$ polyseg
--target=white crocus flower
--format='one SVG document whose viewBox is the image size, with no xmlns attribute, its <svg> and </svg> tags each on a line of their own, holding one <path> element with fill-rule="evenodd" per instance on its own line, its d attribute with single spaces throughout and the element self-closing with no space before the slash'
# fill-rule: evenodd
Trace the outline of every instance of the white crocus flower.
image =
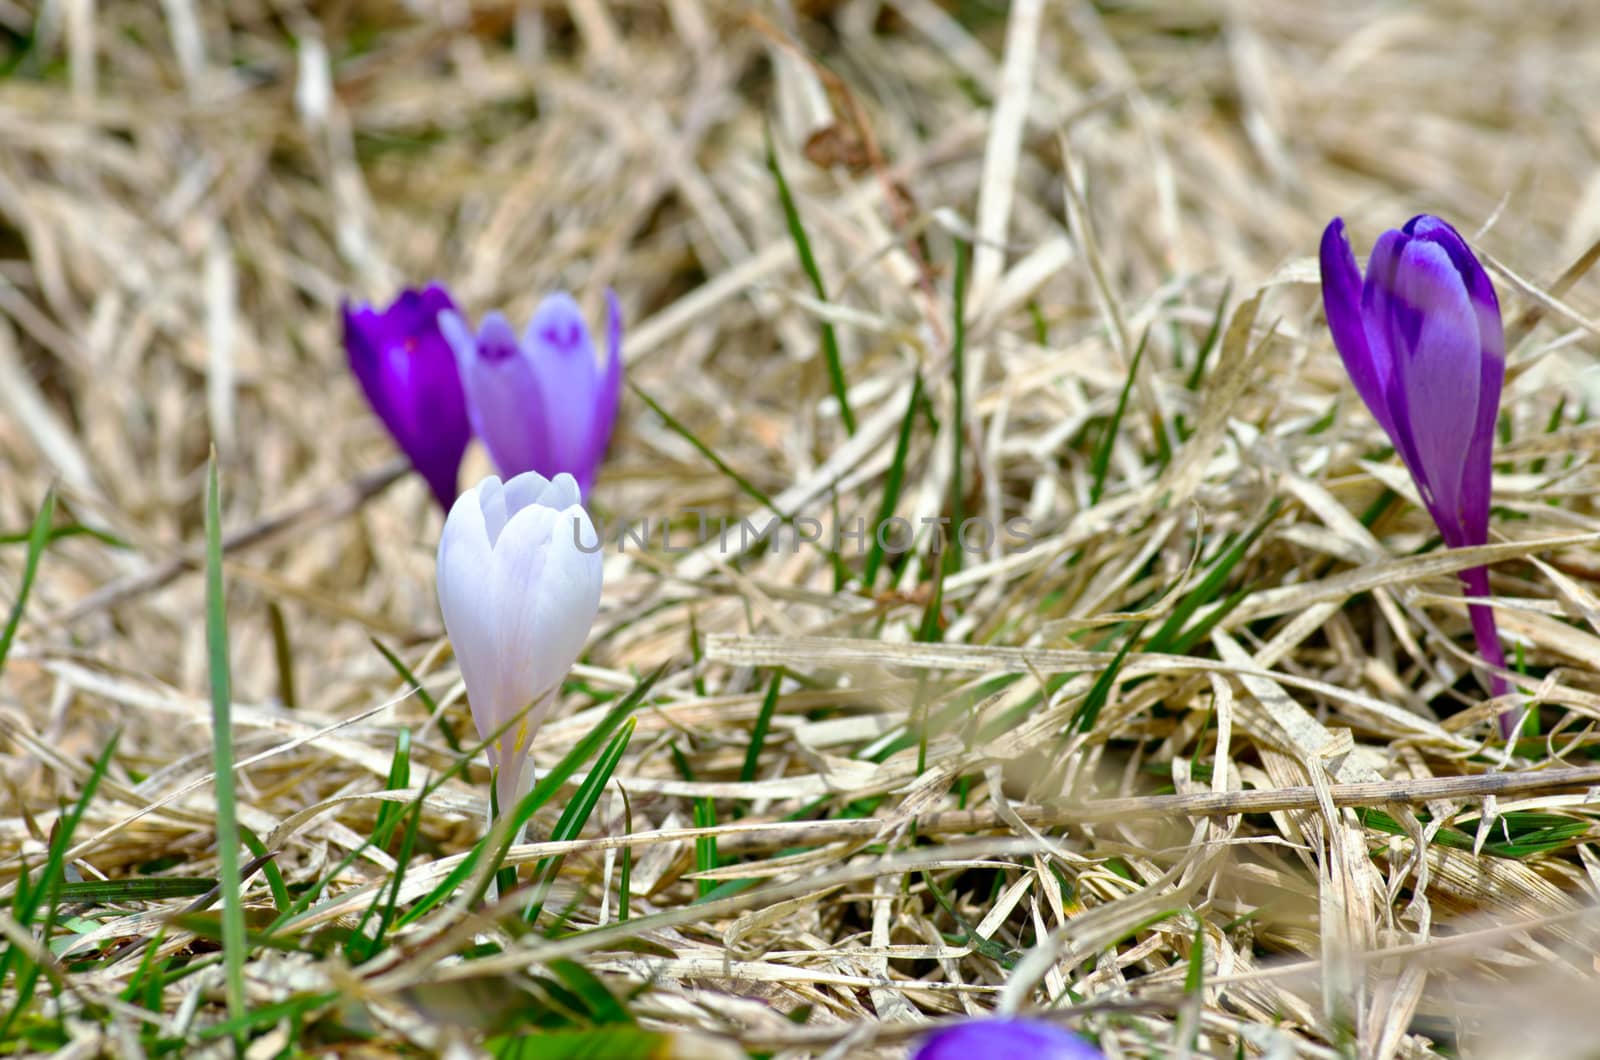
<svg viewBox="0 0 1600 1060">
<path fill-rule="evenodd" d="M 502 736 L 488 746 L 501 811 L 507 813 L 532 785 L 533 771 L 527 760 L 532 737 L 552 705 L 561 683 L 583 648 L 597 613 L 602 583 L 602 560 L 594 527 L 580 502 L 577 482 L 565 472 L 550 480 L 530 471 L 505 482 L 492 475 L 455 499 L 442 532 L 437 561 L 437 588 L 446 629 L 465 684 L 471 713 L 481 740 L 505 726 Z"/>
</svg>

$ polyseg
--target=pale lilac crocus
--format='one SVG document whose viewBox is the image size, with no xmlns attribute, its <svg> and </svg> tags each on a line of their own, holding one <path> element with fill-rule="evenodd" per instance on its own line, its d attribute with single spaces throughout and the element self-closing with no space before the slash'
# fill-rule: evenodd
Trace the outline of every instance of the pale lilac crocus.
<svg viewBox="0 0 1600 1060">
<path fill-rule="evenodd" d="M 420 290 L 407 288 L 385 309 L 362 303 L 342 305 L 343 339 L 350 367 L 372 408 L 429 487 L 442 507 L 448 510 L 456 496 L 459 467 L 472 434 L 455 356 L 439 329 L 438 318 L 442 312 L 454 312 L 454 302 L 442 286 L 434 284 Z"/>
<path fill-rule="evenodd" d="M 1505 342 L 1498 299 L 1489 276 L 1457 231 L 1438 217 L 1419 214 L 1398 230 L 1386 231 L 1373 247 L 1364 281 L 1338 217 L 1325 228 L 1320 252 L 1323 301 L 1333 339 L 1357 392 L 1392 441 L 1447 546 L 1454 548 L 1486 545 L 1491 494 L 1491 459 L 1506 362 Z M 1480 655 L 1499 671 L 1506 667 L 1492 607 L 1473 602 L 1468 609 Z M 1484 598 L 1490 594 L 1487 568 L 1474 567 L 1459 574 L 1468 597 Z M 1491 694 L 1501 696 L 1509 689 L 1497 672 L 1491 678 Z M 1500 715 L 1502 734 L 1509 736 L 1517 723 L 1511 714 Z"/>
<path fill-rule="evenodd" d="M 472 425 L 503 476 L 535 471 L 547 477 L 563 473 L 573 475 L 583 496 L 588 494 L 606 452 L 618 409 L 622 379 L 620 307 L 614 293 L 607 291 L 607 355 L 604 365 L 599 364 L 590 332 L 575 301 L 565 293 L 551 294 L 540 303 L 520 340 L 503 314 L 489 312 L 475 335 L 462 315 L 452 310 L 440 314 L 439 326 L 454 351 L 467 396 Z"/>
<path fill-rule="evenodd" d="M 509 812 L 533 780 L 528 754 L 532 738 L 554 702 L 561 683 L 583 648 L 598 611 L 603 574 L 598 540 L 571 475 L 559 474 L 551 481 L 532 471 L 503 482 L 492 475 L 461 495 L 450 510 L 439 543 L 436 583 L 445 626 L 465 684 L 470 711 L 481 740 L 500 733 L 487 747 L 501 812 Z"/>
<path fill-rule="evenodd" d="M 973 1020 L 944 1027 L 927 1036 L 914 1054 L 912 1060 L 1051 1060 L 1102 1060 L 1103 1054 L 1087 1041 L 1056 1025 L 1038 1020 L 1007 1018 Z"/>
</svg>

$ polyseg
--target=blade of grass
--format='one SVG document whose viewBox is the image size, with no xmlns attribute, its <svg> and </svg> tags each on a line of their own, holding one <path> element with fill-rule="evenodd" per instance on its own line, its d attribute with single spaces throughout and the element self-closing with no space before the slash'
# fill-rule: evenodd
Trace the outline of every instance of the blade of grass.
<svg viewBox="0 0 1600 1060">
<path fill-rule="evenodd" d="M 222 924 L 226 998 L 230 1020 L 243 1020 L 246 1010 L 243 974 L 247 941 L 239 871 L 239 838 L 235 803 L 231 717 L 231 679 L 222 562 L 219 470 L 214 450 L 208 463 L 205 521 L 206 555 L 206 628 L 212 707 L 219 874 L 223 900 Z"/>
<path fill-rule="evenodd" d="M 1186 623 L 1201 607 L 1212 601 L 1221 590 L 1229 575 L 1259 537 L 1276 517 L 1282 506 L 1282 499 L 1274 499 L 1261 519 L 1247 532 L 1239 537 L 1213 565 L 1189 593 L 1176 605 L 1163 624 L 1151 638 L 1145 650 L 1151 653 L 1165 653 L 1171 651 Z"/>
<path fill-rule="evenodd" d="M 1088 732 L 1092 730 L 1100 712 L 1106 702 L 1120 670 L 1136 643 L 1145 625 L 1141 621 L 1132 630 L 1112 660 L 1099 675 L 1072 719 L 1072 726 L 1081 732 Z"/>
<path fill-rule="evenodd" d="M 409 787 L 410 769 L 410 751 L 411 737 L 409 728 L 401 728 L 397 734 L 396 745 L 385 787 L 386 791 L 396 791 Z M 384 802 L 379 809 L 373 835 L 375 845 L 380 849 L 387 849 L 396 826 L 405 812 L 405 807 L 395 802 Z"/>
<path fill-rule="evenodd" d="M 454 728 L 447 719 L 440 715 L 438 703 L 404 662 L 375 636 L 368 639 L 395 671 L 409 686 L 428 710 L 429 714 L 436 717 L 439 729 L 451 750 L 461 754 L 462 747 Z"/>
<path fill-rule="evenodd" d="M 477 904 L 486 892 L 489 880 L 499 868 L 509 848 L 536 811 L 552 798 L 580 766 L 594 756 L 620 725 L 628 718 L 669 663 L 663 663 L 611 709 L 596 727 L 575 743 L 557 764 L 535 783 L 511 814 L 507 814 L 452 874 L 429 898 L 441 892 L 448 894 L 474 871 L 469 863 L 493 839 L 495 848 L 488 866 L 473 895 L 471 904 Z M 402 921 L 403 927 L 417 911 L 415 907 Z M 455 877 L 464 868 L 460 880 Z"/>
<path fill-rule="evenodd" d="M 275 908 L 280 914 L 291 908 L 292 902 L 289 896 L 285 879 L 274 858 L 270 858 L 264 843 L 249 828 L 241 826 L 241 838 L 251 853 L 253 858 L 261 863 L 263 874 L 273 898 Z"/>
<path fill-rule="evenodd" d="M 267 609 L 274 650 L 274 659 L 278 675 L 279 697 L 284 707 L 294 709 L 298 704 L 293 661 L 293 651 L 282 609 L 274 602 L 268 602 Z"/>
<path fill-rule="evenodd" d="M 411 859 L 418 833 L 421 817 L 421 792 L 413 804 L 417 812 L 405 815 L 406 827 L 396 859 L 396 865 L 390 887 L 379 892 L 382 908 L 378 924 L 372 936 L 361 934 L 368 916 L 364 914 L 351 941 L 359 940 L 362 944 L 359 957 L 351 955 L 354 964 L 364 963 L 385 948 L 385 937 L 394 920 L 395 911 L 406 869 Z M 380 846 L 387 847 L 386 841 Z"/>
<path fill-rule="evenodd" d="M 749 783 L 755 779 L 760 756 L 777 702 L 782 675 L 781 668 L 774 673 L 751 734 L 740 776 L 741 783 Z"/>
<path fill-rule="evenodd" d="M 791 517 L 776 506 L 771 498 L 729 465 L 680 421 L 648 394 L 631 381 L 628 386 L 654 412 L 663 420 L 666 425 L 710 461 L 743 492 L 771 511 L 785 524 L 791 523 Z"/>
<path fill-rule="evenodd" d="M 13 904 L 15 920 L 25 928 L 31 927 L 40 908 L 48 910 L 39 937 L 48 945 L 55 918 L 61 889 L 65 884 L 66 853 L 83 816 L 112 760 L 120 737 L 119 729 L 113 733 L 101 755 L 94 763 L 81 795 L 70 811 L 60 818 L 54 828 L 42 872 L 36 885 L 28 886 L 25 871 L 19 878 Z M 0 1025 L 0 1041 L 5 1041 L 13 1024 L 27 1008 L 42 969 L 16 946 L 7 946 L 0 954 L 0 983 L 15 963 L 17 972 L 14 981 L 16 1001 Z"/>
<path fill-rule="evenodd" d="M 1111 417 L 1106 423 L 1092 458 L 1090 495 L 1091 505 L 1098 504 L 1101 498 L 1114 444 L 1134 386 L 1141 361 L 1148 345 L 1150 330 L 1148 325 L 1142 335 L 1131 362 L 1128 374 Z"/>
<path fill-rule="evenodd" d="M 28 547 L 21 583 L 3 631 L 0 631 L 0 670 L 2 670 L 21 620 L 37 571 L 42 554 L 50 539 L 51 527 L 55 509 L 55 492 L 52 487 L 47 492 L 28 534 Z"/>
<path fill-rule="evenodd" d="M 632 846 L 623 846 L 619 874 L 619 921 L 627 921 L 631 914 Z M 623 800 L 624 820 L 624 835 L 630 835 L 634 832 L 631 811 L 631 801 L 624 786 L 618 785 Z"/>
<path fill-rule="evenodd" d="M 1197 353 L 1195 363 L 1185 384 L 1186 388 L 1191 391 L 1197 390 L 1203 377 L 1205 368 L 1211 353 L 1217 346 L 1227 314 L 1227 308 L 1231 294 L 1232 282 L 1231 277 L 1226 283 L 1208 331 Z"/>
<path fill-rule="evenodd" d="M 787 226 L 795 245 L 800 264 L 808 278 L 819 301 L 827 303 L 828 297 L 824 283 L 795 201 L 779 164 L 768 128 L 766 135 L 766 163 L 775 180 Z M 847 389 L 837 337 L 832 322 L 824 317 L 820 322 L 822 344 L 832 389 L 840 408 L 841 419 L 849 436 L 856 432 L 856 422 L 848 401 Z"/>
<path fill-rule="evenodd" d="M 635 728 L 636 718 L 628 716 L 561 815 L 551 837 L 553 841 L 566 841 L 578 838 L 587 822 L 600 796 L 624 754 Z M 540 881 L 536 896 L 526 915 L 527 923 L 536 923 L 550 885 L 563 859 L 555 857 L 543 859 L 535 872 Z"/>
<path fill-rule="evenodd" d="M 58 896 L 61 901 L 89 904 L 107 904 L 193 897 L 207 893 L 215 887 L 216 880 L 200 877 L 134 877 L 121 879 L 62 882 L 58 890 Z"/>
<path fill-rule="evenodd" d="M 920 373 L 914 373 L 910 398 L 900 425 L 893 459 L 885 479 L 884 489 L 875 521 L 873 540 L 864 564 L 862 579 L 862 588 L 870 592 L 886 552 L 882 540 L 883 528 L 892 516 L 899 499 L 904 479 L 905 468 L 917 410 L 922 397 L 922 385 Z"/>
</svg>

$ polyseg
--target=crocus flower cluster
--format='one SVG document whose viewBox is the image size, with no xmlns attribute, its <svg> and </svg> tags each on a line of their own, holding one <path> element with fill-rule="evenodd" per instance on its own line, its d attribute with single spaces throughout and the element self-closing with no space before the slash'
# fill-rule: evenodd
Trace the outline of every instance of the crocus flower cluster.
<svg viewBox="0 0 1600 1060">
<path fill-rule="evenodd" d="M 1487 544 L 1491 489 L 1491 457 L 1505 368 L 1505 342 L 1498 299 L 1488 274 L 1457 231 L 1439 218 L 1420 214 L 1398 230 L 1386 231 L 1372 248 L 1364 281 L 1344 232 L 1343 220 L 1335 218 L 1324 231 L 1320 256 L 1324 306 L 1334 341 L 1358 394 L 1391 439 L 1446 545 L 1453 548 Z M 1491 607 L 1473 603 L 1468 610 L 1481 657 L 1503 671 L 1505 660 Z M 1459 574 L 1469 597 L 1489 596 L 1488 570 L 1477 566 Z M 1507 692 L 1506 682 L 1495 674 L 1490 689 L 1496 697 Z M 1511 715 L 1501 715 L 1502 732 L 1508 736 L 1516 724 Z"/>
<path fill-rule="evenodd" d="M 499 733 L 488 748 L 500 806 L 507 811 L 532 784 L 532 770 L 526 767 L 532 737 L 553 703 L 559 685 L 582 650 L 596 616 L 600 599 L 602 560 L 593 527 L 582 505 L 576 480 L 564 472 L 549 480 L 536 472 L 526 472 L 503 483 L 492 475 L 460 496 L 450 509 L 440 540 L 437 562 L 437 589 L 446 630 L 457 657 L 475 726 L 484 741 Z"/>
<path fill-rule="evenodd" d="M 1089 1043 L 1066 1030 L 1048 1022 L 1022 1019 L 989 1019 L 965 1022 L 942 1028 L 927 1036 L 913 1056 L 913 1060 L 1101 1060 L 1103 1054 Z"/>
<path fill-rule="evenodd" d="M 618 300 L 608 291 L 607 360 L 603 367 L 597 364 L 591 335 L 573 298 L 561 292 L 542 301 L 520 341 L 502 314 L 490 313 L 475 336 L 448 293 L 439 285 L 404 292 L 386 309 L 347 304 L 344 308 L 344 339 L 350 365 L 375 411 L 446 510 L 456 497 L 460 462 L 473 432 L 482 439 L 501 474 L 509 478 L 531 470 L 550 477 L 564 472 L 573 476 L 582 494 L 587 495 L 606 451 L 620 400 L 622 327 Z"/>
</svg>

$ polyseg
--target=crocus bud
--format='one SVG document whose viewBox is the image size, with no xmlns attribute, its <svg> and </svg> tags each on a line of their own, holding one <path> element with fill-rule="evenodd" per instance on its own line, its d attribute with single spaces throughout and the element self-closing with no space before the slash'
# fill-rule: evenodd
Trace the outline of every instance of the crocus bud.
<svg viewBox="0 0 1600 1060">
<path fill-rule="evenodd" d="M 441 506 L 448 509 L 457 495 L 457 473 L 472 432 L 454 354 L 438 328 L 438 315 L 456 307 L 443 287 L 432 284 L 423 290 L 407 289 L 385 310 L 365 304 L 343 303 L 344 342 L 350 366 L 375 412 L 431 489 Z"/>
<path fill-rule="evenodd" d="M 507 319 L 497 313 L 488 313 L 475 337 L 461 314 L 450 310 L 440 315 L 440 327 L 455 353 L 466 392 L 472 425 L 502 474 L 510 477 L 531 470 L 550 477 L 564 472 L 574 476 L 582 493 L 587 495 L 606 451 L 618 408 L 622 375 L 620 307 L 614 293 L 608 292 L 607 360 L 603 368 L 597 363 L 595 348 L 575 300 L 563 292 L 549 296 L 539 305 L 519 343 Z"/>
<path fill-rule="evenodd" d="M 926 1037 L 912 1060 L 1087 1060 L 1102 1060 L 1102 1053 L 1087 1042 L 1064 1029 L 1043 1021 L 1019 1019 L 986 1019 L 960 1023 L 937 1030 Z"/>
<path fill-rule="evenodd" d="M 1357 392 L 1393 442 L 1448 547 L 1486 545 L 1491 494 L 1491 456 L 1507 357 L 1500 311 L 1492 281 L 1460 235 L 1448 223 L 1429 215 L 1418 215 L 1399 230 L 1384 232 L 1372 249 L 1364 282 L 1338 217 L 1323 234 L 1320 257 L 1324 306 L 1334 341 Z M 1499 669 L 1505 664 L 1492 609 L 1475 603 L 1468 607 L 1480 655 Z M 1489 595 L 1488 570 L 1479 566 L 1459 574 L 1467 593 L 1478 598 Z M 1498 696 L 1508 691 L 1504 680 L 1495 675 L 1491 692 Z M 1502 714 L 1502 731 L 1509 735 L 1514 719 Z"/>
<path fill-rule="evenodd" d="M 437 565 L 437 588 L 446 629 L 465 684 L 472 716 L 481 740 L 506 727 L 488 749 L 501 808 L 508 812 L 532 781 L 532 768 L 524 769 L 532 737 L 553 703 L 558 687 L 583 648 L 599 607 L 602 560 L 595 531 L 579 500 L 577 484 L 569 474 L 559 474 L 551 481 L 530 471 L 503 483 L 492 475 L 460 496 L 451 508 L 441 536 Z"/>
</svg>

